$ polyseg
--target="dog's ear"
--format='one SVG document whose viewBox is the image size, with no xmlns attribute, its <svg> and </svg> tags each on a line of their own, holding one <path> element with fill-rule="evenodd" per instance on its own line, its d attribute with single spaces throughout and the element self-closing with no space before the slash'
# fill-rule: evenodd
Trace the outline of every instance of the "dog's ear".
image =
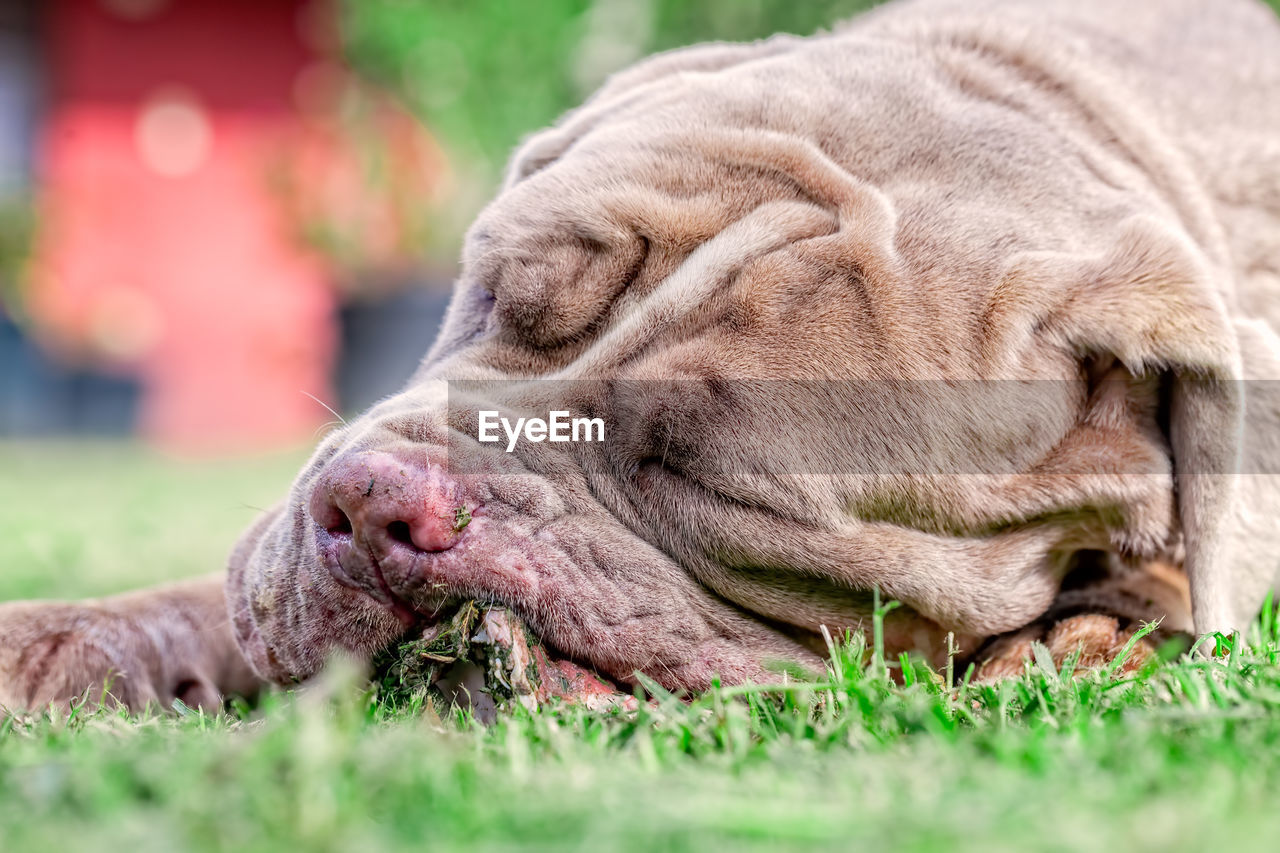
<svg viewBox="0 0 1280 853">
<path fill-rule="evenodd" d="M 559 159 L 573 144 L 612 115 L 648 93 L 670 86 L 672 77 L 683 74 L 712 73 L 746 62 L 777 55 L 791 50 L 804 40 L 794 36 L 778 35 L 759 42 L 743 44 L 724 43 L 699 45 L 658 54 L 614 74 L 581 106 L 567 113 L 552 127 L 535 133 L 526 139 L 509 160 L 503 184 L 504 191 Z"/>
<path fill-rule="evenodd" d="M 1195 626 L 1198 632 L 1242 630 L 1253 617 L 1280 564 L 1280 453 L 1280 396 L 1266 380 L 1280 378 L 1280 341 L 1266 324 L 1235 317 L 1231 282 L 1182 231 L 1145 216 L 1128 219 L 1107 251 L 1089 258 L 1060 252 L 1017 255 L 1006 270 L 988 309 L 987 365 L 997 373 L 1016 369 L 1016 358 L 1036 339 L 1072 350 L 1082 357 L 1113 357 L 1135 375 L 1158 373 L 1169 377 L 1168 434 Z"/>
</svg>

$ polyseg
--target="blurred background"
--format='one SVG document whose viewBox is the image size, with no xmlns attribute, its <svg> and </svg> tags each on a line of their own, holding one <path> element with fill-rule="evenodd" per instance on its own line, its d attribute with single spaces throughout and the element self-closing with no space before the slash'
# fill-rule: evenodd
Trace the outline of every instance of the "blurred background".
<svg viewBox="0 0 1280 853">
<path fill-rule="evenodd" d="M 0 0 L 0 438 L 134 436 L 163 449 L 197 454 L 255 451 L 312 442 L 333 410 L 355 412 L 401 385 L 433 337 L 447 299 L 461 233 L 494 188 L 507 155 L 520 138 L 586 97 L 611 72 L 652 52 L 708 39 L 743 40 L 783 31 L 810 33 L 873 3 L 868 0 L 280 0 Z"/>
</svg>

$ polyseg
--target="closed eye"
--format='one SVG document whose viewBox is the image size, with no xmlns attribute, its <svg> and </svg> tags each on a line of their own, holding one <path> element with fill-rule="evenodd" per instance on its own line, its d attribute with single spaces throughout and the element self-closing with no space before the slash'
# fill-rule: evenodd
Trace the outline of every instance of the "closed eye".
<svg viewBox="0 0 1280 853">
<path fill-rule="evenodd" d="M 632 466 L 631 472 L 633 479 L 649 478 L 663 474 L 682 475 L 682 472 L 662 457 L 657 455 L 650 455 L 641 459 Z"/>
</svg>

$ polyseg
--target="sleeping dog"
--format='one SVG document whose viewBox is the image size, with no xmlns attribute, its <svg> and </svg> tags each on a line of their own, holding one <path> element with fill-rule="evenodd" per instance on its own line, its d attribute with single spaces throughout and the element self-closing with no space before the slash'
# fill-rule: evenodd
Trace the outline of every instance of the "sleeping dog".
<svg viewBox="0 0 1280 853">
<path fill-rule="evenodd" d="M 14 603 L 0 607 L 0 705 L 29 707 L 70 697 L 113 676 L 113 698 L 125 704 L 216 704 L 223 693 L 311 677 L 334 652 L 365 659 L 468 598 L 510 607 L 556 652 L 624 685 L 642 671 L 670 690 L 772 678 L 774 665 L 822 666 L 822 634 L 868 626 L 875 593 L 901 603 L 886 620 L 887 646 L 939 659 L 947 633 L 1005 667 L 1029 638 L 1087 642 L 1105 651 L 1142 619 L 1193 632 L 1242 628 L 1276 581 L 1280 554 L 1280 402 L 1268 385 L 1280 372 L 1280 23 L 1258 0 L 903 0 L 823 35 L 678 49 L 617 74 L 592 98 L 514 153 L 501 191 L 470 229 L 453 301 L 441 330 L 408 387 L 325 439 L 282 501 L 243 535 L 224 575 L 90 603 Z"/>
</svg>

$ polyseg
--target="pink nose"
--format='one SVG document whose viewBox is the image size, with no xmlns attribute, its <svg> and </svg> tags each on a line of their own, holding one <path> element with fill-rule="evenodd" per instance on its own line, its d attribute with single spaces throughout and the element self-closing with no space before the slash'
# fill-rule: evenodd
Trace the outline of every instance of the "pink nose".
<svg viewBox="0 0 1280 853">
<path fill-rule="evenodd" d="M 386 452 L 366 452 L 339 457 L 328 465 L 312 493 L 309 509 L 312 518 L 335 538 L 350 539 L 353 546 L 367 548 L 378 561 L 402 552 L 438 552 L 450 549 L 458 542 L 470 516 L 457 485 L 437 465 L 424 469 L 406 463 Z"/>
</svg>

